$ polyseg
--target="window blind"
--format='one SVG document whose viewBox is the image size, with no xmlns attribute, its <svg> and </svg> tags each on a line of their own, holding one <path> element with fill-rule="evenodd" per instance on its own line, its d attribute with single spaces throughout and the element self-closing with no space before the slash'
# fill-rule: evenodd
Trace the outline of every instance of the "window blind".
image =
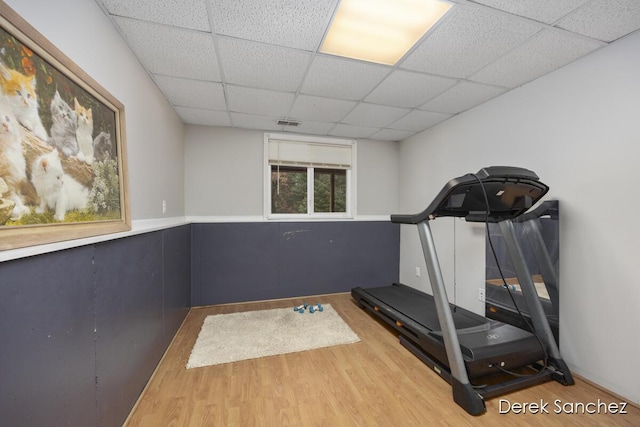
<svg viewBox="0 0 640 427">
<path fill-rule="evenodd" d="M 308 167 L 321 167 L 339 169 L 351 169 L 352 148 L 351 145 L 315 143 L 273 139 L 268 142 L 269 163 L 272 165 Z"/>
</svg>

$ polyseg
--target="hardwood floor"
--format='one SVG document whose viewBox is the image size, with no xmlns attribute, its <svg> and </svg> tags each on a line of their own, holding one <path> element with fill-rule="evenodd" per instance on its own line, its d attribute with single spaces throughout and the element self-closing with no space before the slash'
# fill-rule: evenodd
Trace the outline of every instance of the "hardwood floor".
<svg viewBox="0 0 640 427">
<path fill-rule="evenodd" d="M 142 426 L 420 426 L 434 425 L 469 426 L 481 425 L 502 426 L 526 425 L 537 426 L 640 426 L 640 409 L 627 405 L 625 414 L 606 413 L 604 404 L 619 403 L 620 399 L 578 379 L 575 386 L 567 387 L 551 382 L 487 401 L 487 413 L 477 417 L 471 416 L 453 402 L 449 385 L 399 344 L 395 333 L 356 305 L 348 293 L 323 296 L 192 309 L 125 424 L 129 427 Z M 330 304 L 362 339 L 359 343 L 188 370 L 185 366 L 206 315 L 294 306 L 305 302 Z M 501 414 L 500 410 L 517 403 L 542 403 L 548 413 L 509 413 Z M 589 414 L 582 410 L 587 403 L 595 404 L 585 407 L 601 413 Z M 578 414 L 565 414 L 573 408 Z M 599 412 L 596 405 L 602 401 Z"/>
</svg>

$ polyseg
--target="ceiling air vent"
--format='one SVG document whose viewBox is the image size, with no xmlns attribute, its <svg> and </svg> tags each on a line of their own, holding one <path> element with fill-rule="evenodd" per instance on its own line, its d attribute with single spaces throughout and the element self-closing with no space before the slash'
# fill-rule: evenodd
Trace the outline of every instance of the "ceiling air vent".
<svg viewBox="0 0 640 427">
<path fill-rule="evenodd" d="M 286 126 L 291 126 L 296 127 L 300 125 L 300 123 L 299 121 L 291 120 L 281 119 L 277 121 L 278 126 L 279 125 Z"/>
</svg>

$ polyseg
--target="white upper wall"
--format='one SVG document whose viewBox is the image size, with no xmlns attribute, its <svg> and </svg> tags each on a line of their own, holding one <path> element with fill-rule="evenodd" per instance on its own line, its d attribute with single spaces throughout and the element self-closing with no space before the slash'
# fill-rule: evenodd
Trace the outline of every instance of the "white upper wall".
<svg viewBox="0 0 640 427">
<path fill-rule="evenodd" d="M 637 257 L 640 252 L 640 228 L 637 221 L 640 204 L 637 173 L 640 156 L 640 33 L 635 33 L 559 70 L 445 122 L 435 128 L 401 142 L 400 209 L 410 212 L 422 210 L 449 179 L 493 165 L 521 166 L 535 171 L 551 189 L 546 199 L 560 199 L 561 352 L 574 371 L 636 403 L 640 402 L 640 371 L 636 369 L 640 343 L 636 337 L 640 326 Z M 456 281 L 457 302 L 476 311 L 484 309 L 477 301 L 477 288 L 484 284 L 484 232 L 475 225 L 448 218 L 434 221 L 434 227 L 446 278 Z M 415 266 L 423 259 L 415 230 L 403 225 L 401 248 L 401 280 L 423 289 L 430 289 L 427 277 L 415 278 Z"/>
<path fill-rule="evenodd" d="M 261 216 L 263 211 L 262 205 L 263 197 L 263 132 L 187 125 L 185 133 L 185 162 L 187 166 L 185 172 L 185 206 L 187 216 Z"/>
<path fill-rule="evenodd" d="M 128 159 L 131 216 L 134 220 L 162 217 L 162 199 L 167 201 L 166 217 L 184 216 L 184 158 L 183 138 L 184 126 L 107 17 L 94 1 L 80 0 L 9 0 L 5 2 L 34 27 L 59 49 L 124 105 Z"/>
<path fill-rule="evenodd" d="M 263 216 L 264 148 L 264 132 L 258 131 L 196 126 L 186 126 L 185 137 L 185 203 L 187 216 L 236 217 L 249 217 L 255 219 Z M 398 172 L 398 159 L 399 147 L 397 143 L 366 140 L 359 140 L 357 147 L 357 217 L 373 216 L 380 217 L 396 212 L 397 204 Z"/>
</svg>

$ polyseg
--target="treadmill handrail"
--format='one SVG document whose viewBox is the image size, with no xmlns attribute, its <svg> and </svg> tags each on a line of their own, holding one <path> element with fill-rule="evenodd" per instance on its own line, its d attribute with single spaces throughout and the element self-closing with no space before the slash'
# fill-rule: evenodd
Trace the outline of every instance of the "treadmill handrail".
<svg viewBox="0 0 640 427">
<path fill-rule="evenodd" d="M 487 195 L 491 204 L 488 216 L 490 222 L 496 222 L 506 219 L 512 219 L 523 214 L 548 192 L 549 187 L 539 181 L 539 177 L 532 171 L 520 167 L 500 166 L 484 167 L 475 174 L 467 174 L 453 179 L 448 182 L 424 211 L 414 214 L 391 214 L 391 222 L 403 224 L 416 224 L 442 216 L 464 217 L 468 222 L 484 222 L 487 218 L 485 198 L 481 198 L 475 193 L 490 185 L 493 192 Z"/>
</svg>

